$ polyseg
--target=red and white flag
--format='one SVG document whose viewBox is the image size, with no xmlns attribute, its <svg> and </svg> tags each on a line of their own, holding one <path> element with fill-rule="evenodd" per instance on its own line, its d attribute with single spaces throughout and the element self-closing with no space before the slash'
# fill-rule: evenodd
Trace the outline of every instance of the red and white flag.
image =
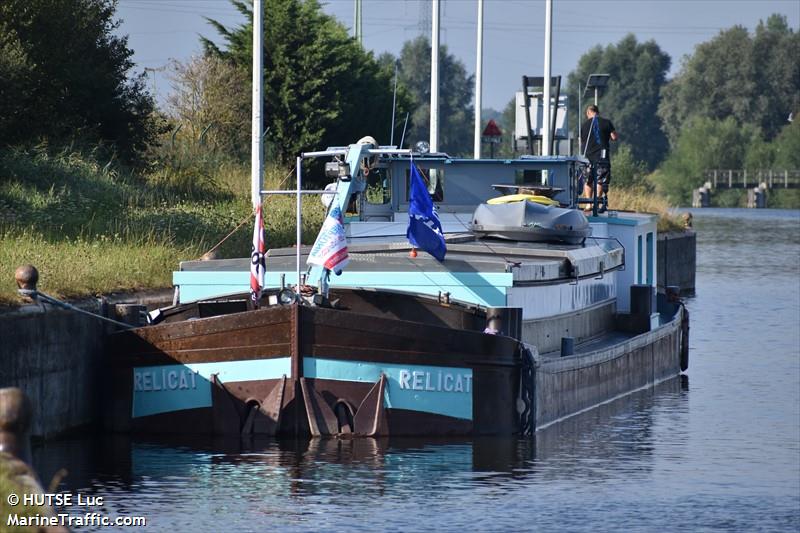
<svg viewBox="0 0 800 533">
<path fill-rule="evenodd" d="M 255 307 L 258 307 L 262 289 L 264 287 L 265 265 L 265 255 L 266 249 L 264 237 L 264 230 L 262 212 L 262 206 L 260 203 L 256 208 L 252 247 L 250 271 L 250 297 Z"/>
<path fill-rule="evenodd" d="M 320 266 L 339 274 L 349 261 L 346 236 L 341 209 L 336 205 L 330 211 L 318 235 L 307 260 L 308 264 Z"/>
</svg>

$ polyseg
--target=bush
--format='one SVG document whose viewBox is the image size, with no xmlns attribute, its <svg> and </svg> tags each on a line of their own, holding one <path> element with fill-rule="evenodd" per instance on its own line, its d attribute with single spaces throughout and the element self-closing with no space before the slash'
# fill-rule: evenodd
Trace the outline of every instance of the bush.
<svg viewBox="0 0 800 533">
<path fill-rule="evenodd" d="M 623 144 L 618 149 L 614 155 L 612 162 L 612 179 L 615 186 L 626 188 L 638 188 L 648 190 L 652 190 L 653 187 L 647 179 L 647 163 L 635 160 L 632 153 L 631 148 L 627 145 Z"/>
</svg>

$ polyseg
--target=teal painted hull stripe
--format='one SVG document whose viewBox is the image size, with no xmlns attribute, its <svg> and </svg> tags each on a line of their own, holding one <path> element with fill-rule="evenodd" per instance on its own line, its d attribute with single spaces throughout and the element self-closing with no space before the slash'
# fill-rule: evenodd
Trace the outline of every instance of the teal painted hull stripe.
<svg viewBox="0 0 800 533">
<path fill-rule="evenodd" d="M 472 369 L 466 368 L 380 363 L 305 357 L 303 363 L 304 377 L 356 382 L 375 383 L 380 379 L 381 372 L 387 375 L 387 385 L 384 397 L 384 405 L 388 408 L 403 409 L 447 416 L 461 419 L 472 420 L 473 377 Z"/>
<path fill-rule="evenodd" d="M 375 384 L 382 373 L 387 375 L 387 386 L 384 397 L 385 407 L 437 414 L 472 421 L 473 374 L 470 368 L 393 364 L 306 357 L 303 363 L 304 377 Z M 190 409 L 212 407 L 212 375 L 217 373 L 222 383 L 280 378 L 291 373 L 290 357 L 272 359 L 137 367 L 133 369 L 133 393 L 132 418 Z"/>
<path fill-rule="evenodd" d="M 381 288 L 436 296 L 441 292 L 450 292 L 452 298 L 479 305 L 490 306 L 506 306 L 506 290 L 513 285 L 513 273 L 443 272 L 344 272 L 340 276 L 331 276 L 331 287 L 348 287 Z M 194 272 L 178 271 L 173 273 L 173 283 L 180 287 L 181 302 L 185 302 L 239 292 L 246 292 L 249 287 L 249 272 Z M 292 280 L 295 272 L 267 272 L 265 278 L 265 287 L 279 287 L 281 274 Z"/>
<path fill-rule="evenodd" d="M 290 356 L 280 358 L 224 362 L 197 363 L 141 367 L 133 368 L 133 391 L 132 414 L 133 418 L 188 409 L 212 407 L 211 385 L 212 374 L 217 374 L 221 383 L 256 380 L 279 379 L 284 375 L 289 376 L 291 372 Z"/>
</svg>

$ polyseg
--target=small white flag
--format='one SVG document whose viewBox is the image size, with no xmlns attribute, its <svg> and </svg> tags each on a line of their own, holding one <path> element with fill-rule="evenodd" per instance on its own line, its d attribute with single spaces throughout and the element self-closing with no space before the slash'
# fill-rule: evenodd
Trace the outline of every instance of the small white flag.
<svg viewBox="0 0 800 533">
<path fill-rule="evenodd" d="M 346 236 L 340 206 L 334 206 L 329 212 L 309 255 L 307 263 L 311 265 L 317 265 L 340 274 L 349 261 Z"/>
</svg>

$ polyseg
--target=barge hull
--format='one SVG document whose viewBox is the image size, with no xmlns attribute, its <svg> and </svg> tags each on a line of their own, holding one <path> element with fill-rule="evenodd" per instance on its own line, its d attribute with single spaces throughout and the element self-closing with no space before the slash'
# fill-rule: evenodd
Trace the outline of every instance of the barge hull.
<svg viewBox="0 0 800 533">
<path fill-rule="evenodd" d="M 163 324 L 114 334 L 110 348 L 113 393 L 106 403 L 108 427 L 116 431 L 140 433 L 258 434 L 295 436 L 362 435 L 514 435 L 545 427 L 562 419 L 680 374 L 687 316 L 682 306 L 667 324 L 619 340 L 611 336 L 607 347 L 588 342 L 572 357 L 537 353 L 535 348 L 508 336 L 484 334 L 478 327 L 487 320 L 477 308 L 461 308 L 407 295 L 392 295 L 369 291 L 343 291 L 344 300 L 353 305 L 348 311 L 295 304 Z M 537 329 L 560 331 L 560 318 L 535 323 Z M 400 319 L 416 313 L 417 322 Z M 607 305 L 593 311 L 604 316 Z M 527 369 L 523 357 L 532 358 Z"/>
</svg>

